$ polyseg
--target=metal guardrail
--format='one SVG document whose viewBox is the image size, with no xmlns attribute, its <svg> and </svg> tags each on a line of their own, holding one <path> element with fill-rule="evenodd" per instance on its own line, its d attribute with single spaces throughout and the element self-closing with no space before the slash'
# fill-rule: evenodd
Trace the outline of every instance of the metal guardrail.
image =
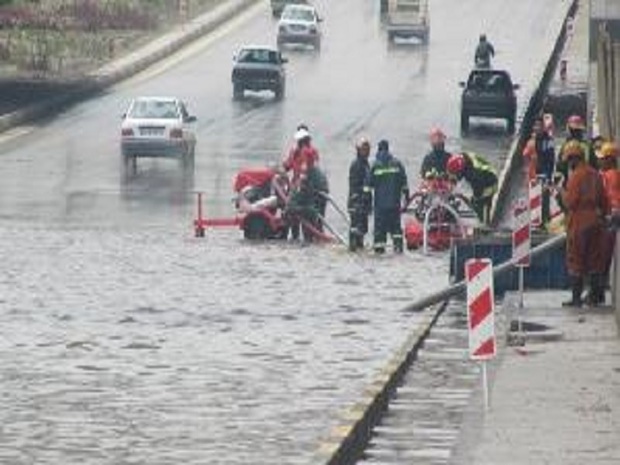
<svg viewBox="0 0 620 465">
<path fill-rule="evenodd" d="M 523 117 L 519 134 L 510 147 L 508 157 L 500 175 L 498 190 L 493 202 L 491 214 L 491 224 L 497 226 L 505 209 L 510 188 L 514 183 L 512 178 L 522 159 L 521 154 L 524 146 L 530 136 L 533 123 L 536 116 L 543 106 L 544 98 L 548 91 L 549 85 L 553 76 L 566 39 L 567 29 L 566 25 L 569 18 L 574 17 L 579 1 L 573 0 L 567 7 L 567 12 L 549 58 L 540 78 L 539 84 L 532 94 Z"/>
<path fill-rule="evenodd" d="M 430 294 L 419 300 L 407 306 L 402 310 L 405 312 L 418 312 L 429 306 L 445 301 L 458 296 L 465 292 L 466 288 L 466 281 L 461 281 L 437 292 Z M 530 257 L 534 258 L 542 255 L 546 252 L 564 246 L 566 238 L 565 232 L 532 249 Z M 512 270 L 516 263 L 513 259 L 493 267 L 493 276 L 496 278 Z"/>
</svg>

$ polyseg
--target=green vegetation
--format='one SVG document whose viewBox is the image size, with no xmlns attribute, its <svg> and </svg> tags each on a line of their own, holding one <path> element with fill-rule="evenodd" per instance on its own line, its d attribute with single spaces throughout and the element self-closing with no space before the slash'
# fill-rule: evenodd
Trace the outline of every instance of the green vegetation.
<svg viewBox="0 0 620 465">
<path fill-rule="evenodd" d="M 182 17 L 181 0 L 0 0 L 0 77 L 22 76 L 53 77 L 70 77 L 83 75 L 87 71 L 144 43 L 155 35 L 208 9 L 222 0 L 187 0 L 187 18 Z"/>
</svg>

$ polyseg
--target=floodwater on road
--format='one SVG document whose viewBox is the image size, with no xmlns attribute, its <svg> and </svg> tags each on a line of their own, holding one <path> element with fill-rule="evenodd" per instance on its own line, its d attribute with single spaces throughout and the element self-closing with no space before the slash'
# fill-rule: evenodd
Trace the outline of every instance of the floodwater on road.
<svg viewBox="0 0 620 465">
<path fill-rule="evenodd" d="M 479 30 L 495 40 L 498 66 L 507 67 L 520 85 L 519 108 L 523 111 L 545 53 L 548 19 L 564 0 L 488 0 L 431 2 L 432 32 L 429 46 L 388 45 L 379 21 L 378 2 L 347 0 L 319 3 L 325 34 L 321 54 L 289 49 L 287 97 L 278 103 L 263 95 L 249 95 L 245 101 L 233 102 L 230 75 L 231 56 L 242 43 L 272 43 L 276 26 L 267 7 L 196 54 L 157 73 L 136 78 L 0 145 L 0 464 L 286 464 L 309 463 L 322 438 L 419 322 L 422 315 L 402 313 L 403 306 L 447 284 L 447 256 L 415 253 L 381 257 L 348 254 L 342 246 L 306 246 L 279 242 L 259 244 L 243 242 L 237 230 L 208 231 L 205 238 L 193 238 L 194 190 L 205 191 L 207 216 L 231 214 L 231 178 L 240 167 L 265 165 L 279 160 L 300 120 L 310 125 L 335 197 L 343 205 L 354 140 L 361 135 L 388 139 L 409 170 L 411 188 L 417 186 L 417 170 L 428 145 L 426 135 L 434 123 L 447 131 L 450 150 L 469 149 L 487 156 L 499 167 L 511 142 L 500 122 L 477 121 L 466 140 L 458 134 L 459 81 L 466 78 Z M 171 160 L 140 160 L 136 177 L 120 183 L 118 146 L 120 117 L 129 99 L 136 95 L 173 93 L 186 100 L 198 119 L 195 173 L 183 174 Z"/>
<path fill-rule="evenodd" d="M 26 227 L 20 225 L 0 228 L 0 241 L 15 245 L 0 254 L 4 272 L 0 281 L 2 337 L 0 341 L 0 383 L 2 387 L 0 445 L 0 463 L 57 463 L 304 463 L 341 412 L 361 391 L 421 317 L 399 311 L 406 303 L 445 283 L 444 258 L 428 258 L 422 265 L 427 278 L 419 280 L 411 256 L 393 257 L 350 256 L 340 247 L 243 243 L 227 234 L 214 233 L 203 239 L 193 239 L 182 229 L 134 230 Z"/>
</svg>

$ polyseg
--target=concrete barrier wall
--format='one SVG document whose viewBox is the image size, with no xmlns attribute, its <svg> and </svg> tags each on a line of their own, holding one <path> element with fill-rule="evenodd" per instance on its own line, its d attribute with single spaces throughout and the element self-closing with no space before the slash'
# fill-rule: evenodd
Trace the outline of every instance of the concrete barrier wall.
<svg viewBox="0 0 620 465">
<path fill-rule="evenodd" d="M 548 60 L 540 73 L 539 84 L 531 96 L 522 120 L 519 133 L 510 148 L 508 156 L 499 177 L 498 191 L 494 199 L 491 214 L 491 225 L 496 226 L 502 220 L 509 197 L 514 184 L 514 175 L 521 166 L 523 148 L 530 136 L 534 119 L 541 111 L 550 82 L 554 75 L 561 52 L 566 39 L 567 28 L 566 27 L 568 19 L 574 16 L 579 2 L 578 0 L 566 1 L 564 13 L 553 19 L 549 26 L 549 30 L 558 32 Z"/>
</svg>

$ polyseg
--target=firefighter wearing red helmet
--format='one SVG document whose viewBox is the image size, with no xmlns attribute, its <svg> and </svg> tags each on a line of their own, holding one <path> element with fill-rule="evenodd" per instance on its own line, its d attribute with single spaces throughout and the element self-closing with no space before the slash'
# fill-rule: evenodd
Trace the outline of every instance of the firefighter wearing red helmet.
<svg viewBox="0 0 620 465">
<path fill-rule="evenodd" d="M 562 151 L 562 157 L 571 173 L 564 189 L 560 188 L 560 194 L 567 213 L 566 265 L 571 282 L 572 296 L 571 300 L 563 303 L 564 306 L 573 306 L 580 307 L 583 303 L 581 296 L 586 278 L 590 277 L 591 296 L 600 296 L 602 291 L 604 268 L 603 250 L 604 234 L 604 216 L 608 208 L 602 180 L 598 172 L 585 162 L 582 144 L 577 139 L 566 143 Z M 597 304 L 597 299 L 593 299 L 588 303 Z"/>
<path fill-rule="evenodd" d="M 571 142 L 576 142 L 581 145 L 584 156 L 584 161 L 591 166 L 596 168 L 596 159 L 590 141 L 587 140 L 586 133 L 586 126 L 584 120 L 581 116 L 575 114 L 569 117 L 567 121 L 567 136 L 565 142 L 560 148 L 559 153 L 562 154 L 566 145 Z M 569 171 L 567 162 L 560 156 L 556 165 L 556 171 L 562 175 L 564 180 L 564 186 L 568 179 Z"/>
<path fill-rule="evenodd" d="M 424 157 L 420 172 L 421 177 L 424 179 L 439 177 L 446 177 L 447 175 L 446 164 L 451 155 L 445 149 L 446 134 L 439 128 L 435 127 L 431 129 L 429 136 L 429 141 L 431 145 L 431 151 Z"/>
<path fill-rule="evenodd" d="M 479 155 L 472 153 L 457 153 L 451 155 L 447 163 L 447 170 L 450 175 L 454 177 L 456 181 L 465 180 L 470 186 L 472 190 L 471 204 L 482 223 L 489 224 L 491 206 L 493 197 L 497 190 L 498 182 L 498 177 L 496 171 L 488 161 Z"/>
</svg>

